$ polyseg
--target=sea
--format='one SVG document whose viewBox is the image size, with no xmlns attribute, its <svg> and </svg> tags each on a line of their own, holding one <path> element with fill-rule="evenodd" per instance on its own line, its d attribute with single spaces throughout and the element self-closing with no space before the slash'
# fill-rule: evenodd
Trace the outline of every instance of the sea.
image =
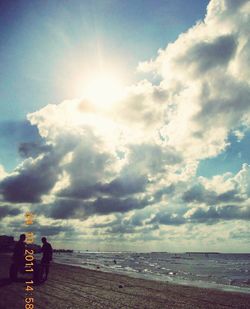
<svg viewBox="0 0 250 309">
<path fill-rule="evenodd" d="M 231 291 L 237 291 L 246 293 L 250 293 L 250 254 L 203 253 L 177 253 L 155 252 L 148 253 L 130 252 L 99 252 L 75 251 L 71 253 L 54 253 L 53 260 L 58 263 L 81 267 L 91 269 L 120 274 L 124 274 L 133 277 L 163 281 L 177 284 L 188 285 L 226 290 Z"/>
</svg>

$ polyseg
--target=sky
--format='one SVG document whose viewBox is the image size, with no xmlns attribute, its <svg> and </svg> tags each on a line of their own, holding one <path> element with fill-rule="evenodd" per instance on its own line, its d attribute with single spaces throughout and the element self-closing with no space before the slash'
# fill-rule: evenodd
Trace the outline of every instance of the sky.
<svg viewBox="0 0 250 309">
<path fill-rule="evenodd" d="M 250 2 L 245 0 L 196 0 L 156 0 L 28 1 L 0 1 L 0 64 L 1 72 L 0 97 L 0 234 L 17 236 L 31 229 L 39 243 L 40 236 L 46 236 L 54 247 L 84 250 L 198 251 L 249 252 L 250 221 L 250 158 L 249 154 L 250 130 L 249 38 Z M 24 213 L 31 210 L 35 217 L 35 223 L 28 229 L 24 222 Z"/>
</svg>

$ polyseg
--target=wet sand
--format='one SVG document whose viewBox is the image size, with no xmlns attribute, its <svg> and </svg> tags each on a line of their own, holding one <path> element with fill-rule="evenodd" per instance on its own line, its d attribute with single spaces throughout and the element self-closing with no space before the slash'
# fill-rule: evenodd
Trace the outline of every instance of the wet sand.
<svg viewBox="0 0 250 309">
<path fill-rule="evenodd" d="M 34 308 L 45 309 L 89 309 L 110 308 L 114 309 L 123 308 L 136 308 L 140 309 L 147 308 L 171 308 L 175 309 L 182 308 L 188 308 L 192 309 L 201 308 L 207 309 L 228 308 L 250 308 L 250 295 L 233 292 L 227 292 L 209 289 L 177 285 L 148 280 L 131 278 L 126 276 L 102 272 L 101 269 L 95 271 L 71 266 L 52 263 L 49 278 L 45 283 L 34 287 Z M 8 279 L 8 270 L 11 260 L 9 256 L 0 253 L 0 309 L 19 309 L 24 308 L 25 287 L 23 282 L 10 283 Z"/>
</svg>

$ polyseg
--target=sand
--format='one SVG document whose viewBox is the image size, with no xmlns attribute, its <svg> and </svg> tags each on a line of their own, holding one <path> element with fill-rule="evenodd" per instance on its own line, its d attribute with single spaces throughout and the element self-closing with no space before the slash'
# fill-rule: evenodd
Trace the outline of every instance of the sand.
<svg viewBox="0 0 250 309">
<path fill-rule="evenodd" d="M 150 280 L 138 279 L 116 274 L 105 273 L 100 270 L 92 270 L 52 263 L 49 278 L 45 283 L 34 287 L 34 308 L 45 309 L 85 309 L 92 308 L 96 309 L 103 308 L 137 308 L 141 309 L 146 308 L 188 308 L 192 309 L 199 308 L 214 309 L 221 308 L 250 308 L 250 295 L 233 292 L 227 292 L 209 289 L 177 285 Z M 8 279 L 8 269 L 11 261 L 9 256 L 4 254 L 0 254 L 0 309 L 20 309 L 25 308 L 24 304 L 25 292 L 23 282 L 18 282 L 10 283 Z"/>
</svg>

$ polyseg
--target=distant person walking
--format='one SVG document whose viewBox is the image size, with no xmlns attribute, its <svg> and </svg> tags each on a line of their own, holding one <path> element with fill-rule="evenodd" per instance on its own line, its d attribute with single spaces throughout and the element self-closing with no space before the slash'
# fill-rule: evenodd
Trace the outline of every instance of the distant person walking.
<svg viewBox="0 0 250 309">
<path fill-rule="evenodd" d="M 42 279 L 45 271 L 45 279 L 43 280 L 47 280 L 48 279 L 49 269 L 50 263 L 52 259 L 53 251 L 51 244 L 47 242 L 47 241 L 46 237 L 42 237 L 41 241 L 42 241 L 43 244 L 42 249 L 43 257 L 42 255 L 41 266 L 41 275 Z"/>
</svg>

